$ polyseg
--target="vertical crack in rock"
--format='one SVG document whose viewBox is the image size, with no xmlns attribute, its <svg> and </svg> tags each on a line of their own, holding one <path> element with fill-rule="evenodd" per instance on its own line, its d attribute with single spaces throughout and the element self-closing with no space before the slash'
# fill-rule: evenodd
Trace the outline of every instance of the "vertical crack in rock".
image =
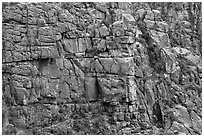
<svg viewBox="0 0 204 137">
<path fill-rule="evenodd" d="M 155 102 L 153 105 L 153 121 L 156 125 L 158 127 L 162 127 L 163 122 L 163 118 L 160 106 L 158 102 Z"/>
</svg>

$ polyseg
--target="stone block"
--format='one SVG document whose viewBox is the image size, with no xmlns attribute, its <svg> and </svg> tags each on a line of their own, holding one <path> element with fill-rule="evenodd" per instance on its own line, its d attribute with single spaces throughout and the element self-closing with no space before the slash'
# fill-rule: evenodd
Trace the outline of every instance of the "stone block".
<svg viewBox="0 0 204 137">
<path fill-rule="evenodd" d="M 78 41 L 78 52 L 85 52 L 86 49 L 90 49 L 92 45 L 91 46 L 91 42 L 90 38 L 79 38 Z"/>
<path fill-rule="evenodd" d="M 120 68 L 120 67 L 117 61 L 114 60 L 112 65 L 111 68 L 111 73 L 117 74 L 119 72 Z"/>
<path fill-rule="evenodd" d="M 60 101 L 71 102 L 71 98 L 70 97 L 72 90 L 70 88 L 69 84 L 68 84 L 62 79 L 61 78 L 59 82 L 61 83 L 59 83 L 58 92 L 58 97 L 62 100 Z"/>
<path fill-rule="evenodd" d="M 97 94 L 99 94 L 98 87 L 96 80 L 96 78 L 92 77 L 86 77 L 85 80 L 85 88 L 86 96 L 87 100 L 92 101 L 96 101 L 97 100 L 99 95 Z"/>
<path fill-rule="evenodd" d="M 64 77 L 65 82 L 68 84 L 69 84 L 71 90 L 75 91 L 77 93 L 82 92 L 84 89 L 84 83 L 83 78 L 78 77 L 74 76 L 68 76 Z"/>
<path fill-rule="evenodd" d="M 46 76 L 52 78 L 57 78 L 61 76 L 61 73 L 59 67 L 56 62 L 56 59 L 50 58 L 42 60 L 41 60 L 37 63 L 39 63 L 38 67 L 39 65 L 39 72 L 44 76 Z"/>
<path fill-rule="evenodd" d="M 100 63 L 99 60 L 95 60 L 94 63 L 94 67 L 96 72 L 100 73 L 104 72 L 103 67 Z"/>
<path fill-rule="evenodd" d="M 81 69 L 79 70 L 87 73 L 94 72 L 94 68 L 95 66 L 94 61 L 95 63 L 94 58 L 85 58 L 79 59 L 81 58 L 75 58 L 77 59 L 72 59 L 74 60 L 70 62 L 73 62 L 74 65 L 76 65 L 75 68 L 78 67 L 78 69 Z M 75 69 L 74 71 L 76 71 L 78 73 Z"/>
<path fill-rule="evenodd" d="M 104 69 L 104 72 L 109 73 L 111 72 L 111 66 L 113 63 L 113 58 L 99 58 L 99 60 Z"/>
<path fill-rule="evenodd" d="M 135 73 L 135 64 L 133 60 L 133 57 L 128 57 L 124 58 L 117 58 L 115 59 L 117 62 L 120 68 L 119 72 L 117 73 L 121 74 L 130 75 L 134 75 Z"/>
<path fill-rule="evenodd" d="M 42 47 L 38 48 L 40 49 L 40 52 L 37 53 L 37 57 L 35 54 L 34 55 L 32 50 L 32 58 L 55 58 L 59 57 L 59 54 L 57 49 L 56 46 L 45 46 L 47 47 Z"/>
<path fill-rule="evenodd" d="M 78 51 L 78 41 L 75 37 L 75 39 L 65 39 L 63 40 L 64 44 L 64 48 L 65 52 L 72 53 L 77 53 Z"/>
<path fill-rule="evenodd" d="M 121 100 L 121 99 L 126 97 L 127 91 L 127 87 L 125 77 L 116 77 L 109 75 L 105 78 L 101 77 L 102 78 L 97 78 L 99 86 L 99 91 L 102 96 L 103 101 L 108 102 L 117 101 Z"/>
</svg>

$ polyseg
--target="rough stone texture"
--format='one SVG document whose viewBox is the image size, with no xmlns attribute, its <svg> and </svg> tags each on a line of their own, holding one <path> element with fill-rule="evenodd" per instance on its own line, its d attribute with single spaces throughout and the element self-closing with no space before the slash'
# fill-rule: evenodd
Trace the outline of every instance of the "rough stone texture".
<svg viewBox="0 0 204 137">
<path fill-rule="evenodd" d="M 3 115 L 3 134 L 202 134 L 202 64 L 201 55 L 197 54 L 197 50 L 191 49 L 195 45 L 199 45 L 199 38 L 195 38 L 189 37 L 192 31 L 191 24 L 182 16 L 187 10 L 179 11 L 180 15 L 169 9 L 169 19 L 172 14 L 173 18 L 165 21 L 161 9 L 146 3 L 102 3 L 84 2 L 80 3 L 3 3 L 2 16 L 2 55 Z M 180 26 L 185 33 L 178 34 L 175 21 L 179 19 Z M 181 36 L 179 40 L 175 35 L 176 34 Z M 189 16 L 190 12 L 184 15 Z M 169 30 L 173 30 L 170 35 Z"/>
</svg>

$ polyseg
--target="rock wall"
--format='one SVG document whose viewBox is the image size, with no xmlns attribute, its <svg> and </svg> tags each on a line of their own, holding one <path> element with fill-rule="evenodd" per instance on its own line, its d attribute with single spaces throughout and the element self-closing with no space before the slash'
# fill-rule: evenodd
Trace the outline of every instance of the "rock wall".
<svg viewBox="0 0 204 137">
<path fill-rule="evenodd" d="M 174 20 L 166 22 L 162 19 L 162 15 L 159 9 L 153 9 L 146 3 L 80 3 L 3 3 L 2 33 L 3 37 L 2 62 L 3 100 L 3 134 L 202 134 L 202 114 L 201 57 L 193 53 L 190 49 L 173 45 L 172 38 L 168 32 Z M 181 25 L 185 29 L 189 29 L 189 24 L 185 22 Z M 192 45 L 191 41 L 187 34 L 181 34 L 186 36 L 190 46 Z"/>
</svg>

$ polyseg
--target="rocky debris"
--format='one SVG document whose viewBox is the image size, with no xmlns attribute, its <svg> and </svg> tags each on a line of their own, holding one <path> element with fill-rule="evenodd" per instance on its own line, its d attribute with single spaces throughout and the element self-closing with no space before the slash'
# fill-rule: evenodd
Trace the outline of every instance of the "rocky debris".
<svg viewBox="0 0 204 137">
<path fill-rule="evenodd" d="M 3 134 L 95 134 L 124 134 L 128 135 L 133 134 L 202 134 L 202 60 L 197 48 L 200 43 L 199 33 L 192 35 L 195 31 L 188 19 L 190 15 L 186 10 L 180 11 L 178 6 L 175 10 L 167 9 L 169 14 L 165 16 L 163 6 L 149 3 L 110 2 L 106 3 L 99 2 L 63 3 L 43 3 L 3 3 L 2 14 L 2 69 L 3 113 L 2 122 Z"/>
</svg>

